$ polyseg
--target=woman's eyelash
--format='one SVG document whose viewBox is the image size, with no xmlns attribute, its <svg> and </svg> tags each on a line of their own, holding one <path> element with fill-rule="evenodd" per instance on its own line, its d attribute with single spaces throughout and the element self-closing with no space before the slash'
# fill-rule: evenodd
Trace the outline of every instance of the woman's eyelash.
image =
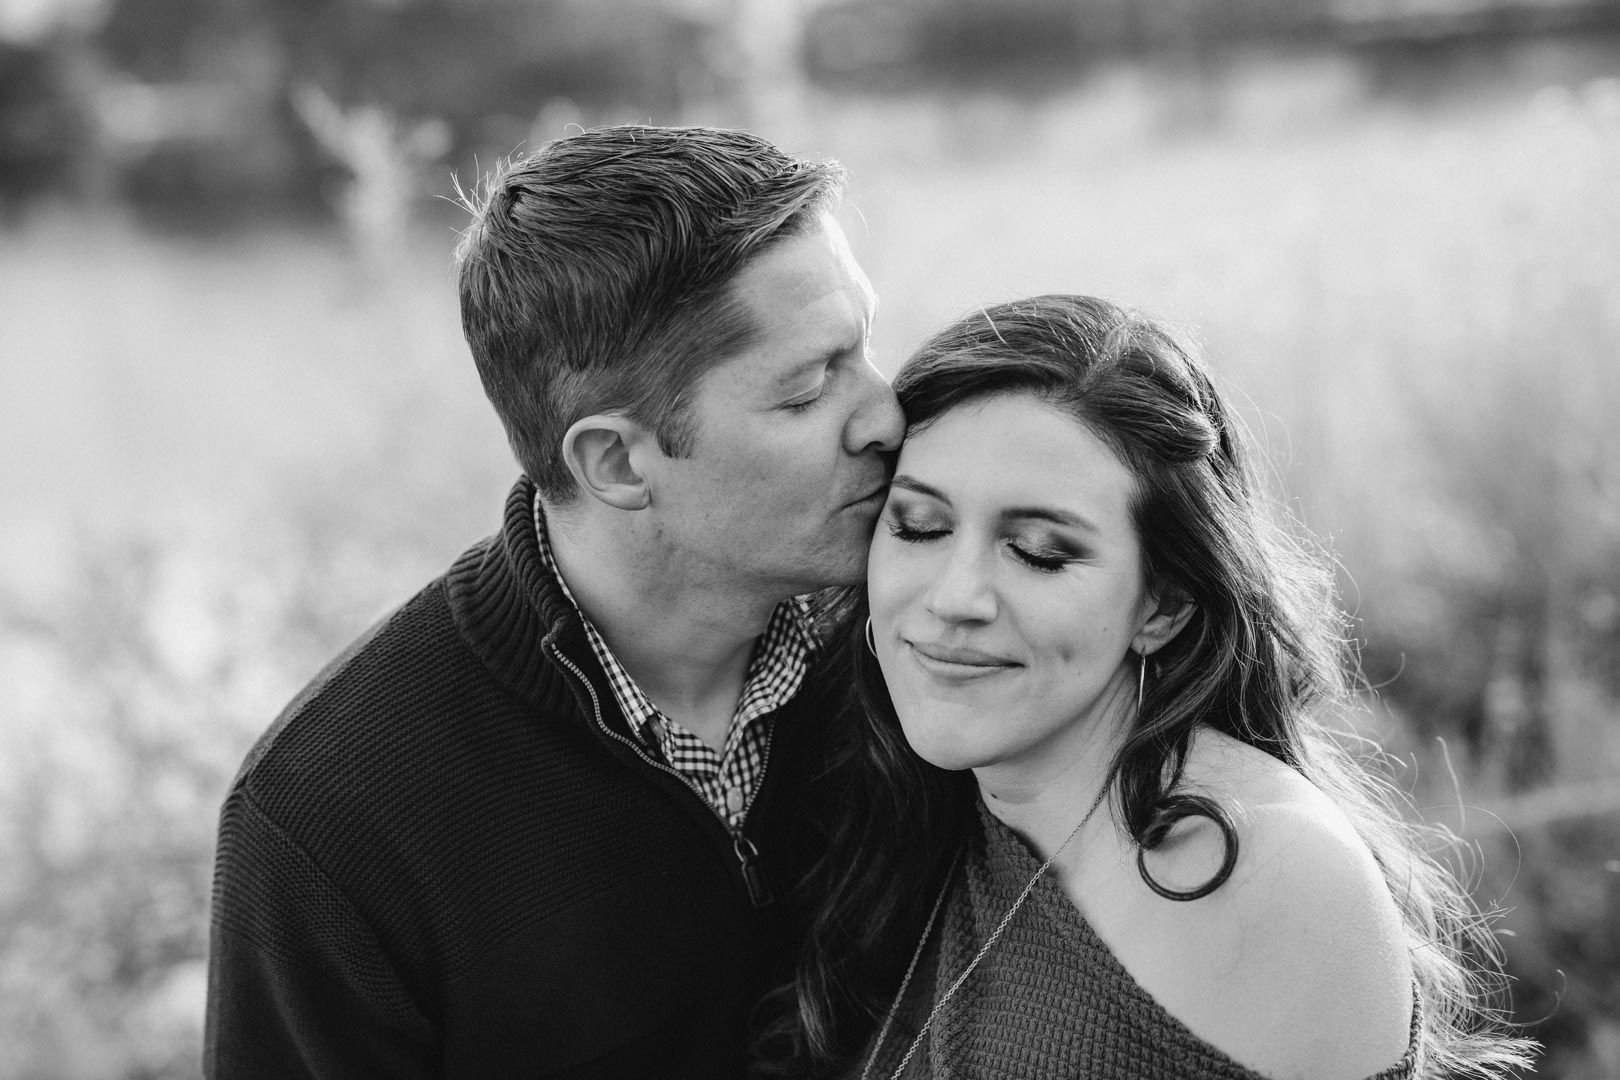
<svg viewBox="0 0 1620 1080">
<path fill-rule="evenodd" d="M 1030 568 L 1043 573 L 1058 573 L 1073 560 L 1065 554 L 1051 555 L 1034 552 L 1009 541 L 1007 546 L 1017 560 Z M 919 543 L 938 539 L 949 534 L 950 530 L 946 528 L 919 528 L 902 521 L 893 521 L 887 524 L 889 534 L 904 543 Z"/>
<path fill-rule="evenodd" d="M 900 521 L 890 522 L 888 527 L 891 535 L 902 542 L 915 543 L 938 538 L 946 534 L 949 530 L 941 529 L 918 529 Z"/>
<path fill-rule="evenodd" d="M 1017 559 L 1033 569 L 1049 573 L 1055 573 L 1061 570 L 1071 561 L 1069 557 L 1062 555 L 1050 555 L 1038 554 L 1020 547 L 1016 544 L 1009 543 L 1008 547 Z"/>
</svg>

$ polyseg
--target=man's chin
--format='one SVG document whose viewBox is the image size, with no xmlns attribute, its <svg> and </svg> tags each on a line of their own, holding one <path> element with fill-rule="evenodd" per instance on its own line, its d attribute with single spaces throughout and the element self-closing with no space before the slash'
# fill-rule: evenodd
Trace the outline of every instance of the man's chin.
<svg viewBox="0 0 1620 1080">
<path fill-rule="evenodd" d="M 823 553 L 822 557 L 795 568 L 802 576 L 803 587 L 795 591 L 802 593 L 835 587 L 864 585 L 866 577 L 866 543 L 864 539 L 857 547 L 852 547 L 844 554 Z"/>
</svg>

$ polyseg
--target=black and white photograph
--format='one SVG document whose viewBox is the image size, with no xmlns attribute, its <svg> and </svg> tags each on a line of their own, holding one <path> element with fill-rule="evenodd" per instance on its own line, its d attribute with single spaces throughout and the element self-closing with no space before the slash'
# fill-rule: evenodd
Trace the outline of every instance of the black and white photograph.
<svg viewBox="0 0 1620 1080">
<path fill-rule="evenodd" d="M 0 0 L 0 1078 L 26 1080 L 1609 1080 L 1620 1077 L 1620 0 Z"/>
</svg>

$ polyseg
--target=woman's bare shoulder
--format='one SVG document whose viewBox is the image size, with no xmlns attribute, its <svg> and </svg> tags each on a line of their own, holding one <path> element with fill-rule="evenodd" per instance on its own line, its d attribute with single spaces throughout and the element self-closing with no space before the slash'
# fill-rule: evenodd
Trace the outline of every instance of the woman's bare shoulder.
<svg viewBox="0 0 1620 1080">
<path fill-rule="evenodd" d="M 1397 1062 L 1407 1047 L 1411 1010 L 1411 972 L 1404 924 L 1373 856 L 1341 808 L 1297 772 L 1263 752 L 1216 734 L 1197 739 L 1186 768 L 1185 787 L 1213 799 L 1228 813 L 1237 834 L 1238 857 L 1229 879 L 1209 895 L 1189 902 L 1161 898 L 1136 875 L 1128 922 L 1117 922 L 1104 937 L 1136 980 L 1193 1032 L 1238 1061 L 1266 1075 L 1359 1079 Z M 1148 873 L 1168 887 L 1186 892 L 1209 880 L 1221 863 L 1222 836 L 1213 823 L 1195 817 L 1177 828 L 1162 847 L 1144 858 Z"/>
</svg>

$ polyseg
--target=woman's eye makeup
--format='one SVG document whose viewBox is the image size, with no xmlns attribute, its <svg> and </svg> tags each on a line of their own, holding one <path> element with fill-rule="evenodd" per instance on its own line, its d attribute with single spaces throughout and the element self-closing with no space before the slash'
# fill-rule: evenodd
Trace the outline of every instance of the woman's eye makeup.
<svg viewBox="0 0 1620 1080">
<path fill-rule="evenodd" d="M 941 521 L 902 515 L 890 515 L 886 522 L 889 533 L 902 542 L 915 543 L 938 538 L 948 534 L 949 528 Z"/>
<path fill-rule="evenodd" d="M 1052 539 L 1014 535 L 1004 537 L 999 541 L 1017 562 L 1031 569 L 1045 573 L 1057 573 L 1084 555 L 1071 545 Z M 892 503 L 884 516 L 884 525 L 891 536 L 904 543 L 919 543 L 940 539 L 952 534 L 955 528 L 949 520 L 936 514 L 924 513 L 908 507 L 895 507 Z"/>
<path fill-rule="evenodd" d="M 914 543 L 941 537 L 950 531 L 951 523 L 938 507 L 927 501 L 918 499 L 907 492 L 891 487 L 888 500 L 882 512 L 882 524 L 892 536 L 903 542 Z"/>
<path fill-rule="evenodd" d="M 1077 555 L 1050 545 L 1034 543 L 1017 539 L 1010 539 L 1006 542 L 1008 548 L 1017 560 L 1033 569 L 1048 573 L 1056 573 L 1075 560 Z"/>
</svg>

